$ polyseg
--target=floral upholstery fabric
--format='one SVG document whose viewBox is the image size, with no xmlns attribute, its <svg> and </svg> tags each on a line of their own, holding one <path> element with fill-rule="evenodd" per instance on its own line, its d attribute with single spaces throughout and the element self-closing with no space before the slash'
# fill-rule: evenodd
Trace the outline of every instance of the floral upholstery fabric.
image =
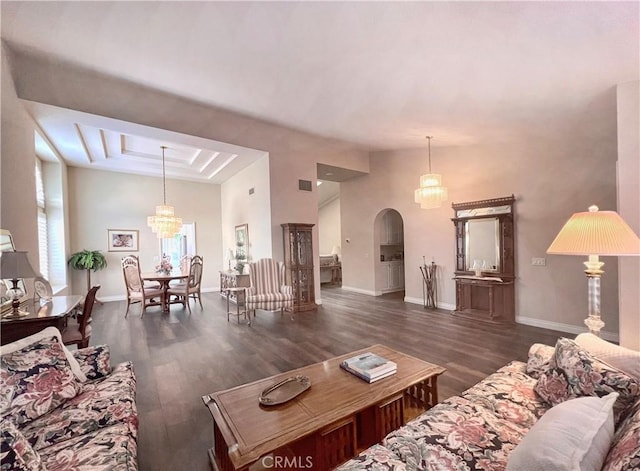
<svg viewBox="0 0 640 471">
<path fill-rule="evenodd" d="M 529 349 L 526 373 L 530 376 L 537 379 L 540 375 L 548 370 L 550 361 L 554 354 L 555 348 L 546 344 L 535 343 Z"/>
<path fill-rule="evenodd" d="M 73 362 L 78 362 L 77 369 L 88 377 L 84 383 L 76 381 L 68 365 L 68 360 L 55 336 L 51 338 L 45 337 L 38 342 L 2 355 L 2 404 L 8 414 L 2 424 L 2 463 L 0 471 L 37 471 L 41 470 L 72 471 L 135 471 L 137 467 L 137 444 L 138 420 L 135 400 L 136 382 L 131 362 L 119 364 L 111 370 L 109 348 L 105 345 L 78 350 L 73 353 Z M 24 410 L 16 407 L 28 402 L 26 398 L 36 401 L 36 405 Z"/>
<path fill-rule="evenodd" d="M 640 399 L 639 398 L 630 409 L 628 415 L 623 420 L 615 433 L 612 445 L 606 458 L 602 471 L 636 471 L 640 469 Z"/>
<path fill-rule="evenodd" d="M 2 388 L 3 404 L 9 403 L 7 414 L 16 425 L 21 426 L 47 413 L 66 401 L 76 396 L 81 388 L 81 383 L 77 382 L 61 345 L 56 337 L 42 339 L 21 349 L 14 352 L 2 355 L 0 369 Z"/>
<path fill-rule="evenodd" d="M 110 362 L 110 351 L 108 345 L 101 345 L 97 346 L 92 346 L 82 349 L 73 352 L 73 355 L 80 365 L 81 370 L 89 380 L 101 378 L 109 375 L 111 371 Z"/>
<path fill-rule="evenodd" d="M 2 471 L 38 471 L 42 470 L 42 462 L 39 454 L 35 452 L 24 436 L 10 420 L 5 420 L 0 423 L 0 447 L 1 467 Z"/>
<path fill-rule="evenodd" d="M 135 399 L 136 385 L 131 363 L 124 363 L 117 366 L 112 374 L 100 381 L 89 382 L 84 385 L 83 392 L 60 407 L 25 427 L 22 431 L 36 451 L 57 443 L 82 435 L 90 433 L 98 429 L 121 423 L 125 424 L 129 428 L 128 432 L 135 440 L 138 426 Z"/>
<path fill-rule="evenodd" d="M 638 397 L 640 393 L 640 385 L 637 380 L 620 371 L 601 362 L 580 348 L 573 340 L 561 338 L 557 342 L 554 354 L 549 363 L 549 369 L 540 375 L 534 390 L 552 406 L 573 398 L 590 395 L 602 397 L 612 392 L 616 392 L 620 394 L 614 406 L 614 414 L 617 424 L 624 412 Z"/>
<path fill-rule="evenodd" d="M 412 468 L 407 468 L 406 464 L 391 450 L 381 445 L 376 444 L 363 453 L 340 466 L 339 470 L 346 471 L 369 470 L 384 471 L 404 471 Z"/>
<path fill-rule="evenodd" d="M 73 471 L 77 470 L 106 471 L 137 471 L 137 447 L 135 439 L 130 435 L 129 430 L 126 424 L 119 424 L 99 429 L 92 433 L 58 443 L 41 451 L 41 456 L 47 471 Z"/>
<path fill-rule="evenodd" d="M 356 469 L 406 469 L 402 467 L 394 468 L 386 465 L 399 460 L 409 470 L 430 469 L 464 471 L 477 470 L 503 470 L 511 451 L 533 425 L 550 407 L 532 391 L 536 380 L 526 374 L 526 363 L 512 362 L 460 395 L 449 398 L 388 435 L 382 445 L 396 455 L 385 456 L 383 464 L 377 461 L 377 457 L 381 452 L 376 448 L 371 448 L 338 469 L 342 471 Z"/>
<path fill-rule="evenodd" d="M 385 440 L 385 445 L 397 453 L 410 469 L 429 469 L 434 466 L 441 466 L 445 469 L 467 470 L 476 469 L 492 470 L 504 468 L 510 452 L 537 420 L 549 407 L 533 393 L 534 379 L 525 374 L 525 363 L 515 362 L 502 368 L 462 394 L 445 401 L 387 436 Z"/>
</svg>

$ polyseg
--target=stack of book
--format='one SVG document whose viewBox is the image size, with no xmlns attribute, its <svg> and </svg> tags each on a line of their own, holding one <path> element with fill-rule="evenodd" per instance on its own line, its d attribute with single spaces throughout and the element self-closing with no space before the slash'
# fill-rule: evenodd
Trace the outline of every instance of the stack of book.
<svg viewBox="0 0 640 471">
<path fill-rule="evenodd" d="M 381 379 L 395 374 L 397 370 L 397 364 L 385 358 L 379 356 L 370 352 L 367 352 L 345 360 L 340 365 L 341 368 L 368 382 L 372 383 Z"/>
</svg>

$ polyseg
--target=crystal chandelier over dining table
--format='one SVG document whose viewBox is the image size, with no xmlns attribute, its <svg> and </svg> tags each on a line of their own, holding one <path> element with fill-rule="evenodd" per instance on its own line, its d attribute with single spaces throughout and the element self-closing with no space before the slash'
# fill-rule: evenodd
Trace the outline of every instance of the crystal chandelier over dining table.
<svg viewBox="0 0 640 471">
<path fill-rule="evenodd" d="M 161 146 L 162 152 L 162 172 L 163 186 L 163 204 L 156 206 L 156 214 L 147 218 L 148 227 L 151 227 L 152 231 L 157 234 L 158 239 L 173 238 L 176 234 L 180 232 L 182 225 L 182 219 L 175 216 L 174 207 L 166 204 L 166 186 L 165 163 L 165 152 L 166 146 Z"/>
</svg>

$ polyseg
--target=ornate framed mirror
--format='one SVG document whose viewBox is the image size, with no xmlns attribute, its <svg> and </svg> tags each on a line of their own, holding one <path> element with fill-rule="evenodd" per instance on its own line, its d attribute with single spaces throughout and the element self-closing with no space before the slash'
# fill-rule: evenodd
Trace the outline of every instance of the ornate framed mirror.
<svg viewBox="0 0 640 471">
<path fill-rule="evenodd" d="M 455 226 L 456 252 L 456 267 L 455 271 L 456 291 L 456 312 L 472 315 L 476 318 L 498 321 L 507 321 L 512 322 L 515 318 L 514 288 L 515 270 L 514 210 L 515 196 L 452 204 L 455 216 L 452 220 Z"/>
</svg>

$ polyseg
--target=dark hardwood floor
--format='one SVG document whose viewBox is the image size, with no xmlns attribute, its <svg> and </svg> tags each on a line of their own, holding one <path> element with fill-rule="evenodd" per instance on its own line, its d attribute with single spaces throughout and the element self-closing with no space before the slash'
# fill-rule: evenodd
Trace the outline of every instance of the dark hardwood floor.
<svg viewBox="0 0 640 471">
<path fill-rule="evenodd" d="M 464 390 L 511 360 L 525 360 L 529 346 L 535 342 L 553 344 L 561 333 L 522 325 L 498 326 L 453 316 L 445 311 L 428 311 L 417 305 L 403 303 L 400 295 L 374 297 L 346 292 L 339 288 L 322 288 L 323 305 L 316 311 L 298 313 L 293 320 L 286 314 L 259 312 L 251 327 L 232 318 L 227 323 L 225 301 L 216 293 L 203 294 L 204 310 L 192 303 L 192 316 L 179 305 L 173 305 L 169 314 L 150 308 L 141 320 L 137 304 L 124 319 L 125 302 L 112 302 L 94 306 L 91 345 L 110 344 L 112 363 L 132 360 L 137 378 L 137 403 L 139 418 L 138 460 L 140 471 L 183 470 L 208 471 L 207 449 L 212 445 L 212 420 L 201 400 L 201 396 L 379 343 L 443 366 L 448 370 L 439 378 L 439 394 L 441 400 Z"/>
</svg>

